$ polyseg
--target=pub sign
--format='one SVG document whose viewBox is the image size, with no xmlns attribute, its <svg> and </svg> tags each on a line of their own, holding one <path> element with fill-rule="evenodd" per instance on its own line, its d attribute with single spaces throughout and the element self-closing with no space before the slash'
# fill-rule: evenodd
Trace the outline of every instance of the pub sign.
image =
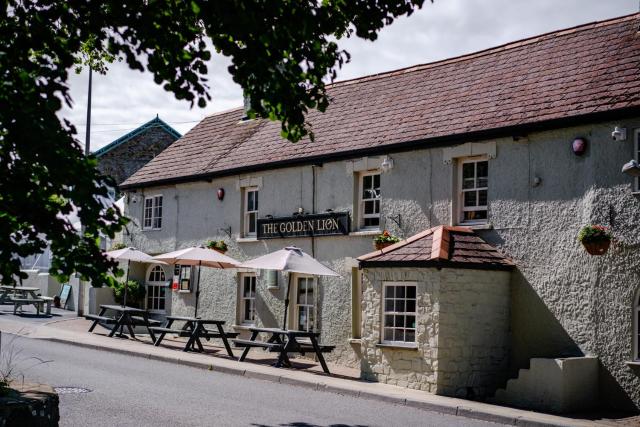
<svg viewBox="0 0 640 427">
<path fill-rule="evenodd" d="M 257 220 L 257 239 L 263 239 L 301 237 L 323 236 L 332 235 L 345 235 L 349 233 L 350 225 L 350 219 L 349 212 L 329 212 L 331 213 L 311 214 L 301 215 L 289 217 L 267 218 L 261 218 Z"/>
</svg>

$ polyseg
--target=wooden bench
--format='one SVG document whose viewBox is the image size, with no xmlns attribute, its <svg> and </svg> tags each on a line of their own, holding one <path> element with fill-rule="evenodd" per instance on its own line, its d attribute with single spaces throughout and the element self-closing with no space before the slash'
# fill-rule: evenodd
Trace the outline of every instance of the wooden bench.
<svg viewBox="0 0 640 427">
<path fill-rule="evenodd" d="M 109 317 L 90 314 L 87 314 L 83 316 L 88 320 L 93 320 L 93 323 L 90 328 L 88 332 L 92 332 L 95 327 L 100 322 L 106 323 L 109 324 L 115 324 L 116 322 L 115 318 Z"/>
<path fill-rule="evenodd" d="M 17 314 L 17 310 L 20 309 L 21 315 L 23 311 L 22 308 L 25 305 L 34 305 L 37 311 L 37 315 L 39 315 L 42 307 L 44 303 L 44 299 L 38 298 L 11 298 L 11 300 L 14 305 L 14 315 Z"/>
<path fill-rule="evenodd" d="M 49 315 L 51 314 L 51 307 L 54 300 L 54 298 L 53 297 L 45 296 L 40 296 L 39 298 L 43 300 L 46 305 L 46 309 L 45 312 L 48 316 Z"/>
<path fill-rule="evenodd" d="M 253 347 L 269 349 L 269 350 L 274 352 L 281 351 L 285 344 L 273 342 L 255 341 L 243 339 L 234 339 L 233 342 L 236 347 L 245 348 L 251 348 Z"/>
<path fill-rule="evenodd" d="M 236 332 L 226 332 L 225 330 L 224 334 L 221 334 L 218 332 L 206 330 L 208 331 L 200 334 L 200 337 L 203 337 L 207 339 L 216 338 L 223 338 L 224 335 L 225 338 L 229 338 L 233 339 L 240 335 L 240 333 Z"/>
<path fill-rule="evenodd" d="M 137 325 L 146 325 L 145 320 L 143 317 L 139 316 L 131 316 L 131 318 L 135 323 Z M 151 325 L 161 325 L 165 322 L 158 320 L 152 319 L 148 319 L 148 323 Z"/>
</svg>

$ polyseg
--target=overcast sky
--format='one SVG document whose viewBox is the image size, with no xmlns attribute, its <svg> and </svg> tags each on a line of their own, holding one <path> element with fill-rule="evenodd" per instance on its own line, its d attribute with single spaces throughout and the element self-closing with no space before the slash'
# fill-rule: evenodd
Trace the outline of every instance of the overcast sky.
<svg viewBox="0 0 640 427">
<path fill-rule="evenodd" d="M 349 51 L 353 59 L 338 73 L 338 81 L 447 58 L 484 49 L 534 35 L 581 24 L 637 12 L 639 5 L 638 0 L 437 0 L 432 4 L 427 1 L 423 9 L 406 18 L 401 18 L 382 31 L 377 41 L 371 42 L 355 39 L 343 41 L 340 46 Z M 94 75 L 93 86 L 91 148 L 96 150 L 150 120 L 156 115 L 184 134 L 206 115 L 242 105 L 242 92 L 226 71 L 229 61 L 223 57 L 214 57 L 209 67 L 213 101 L 204 109 L 190 107 L 188 102 L 178 101 L 170 94 L 154 83 L 151 74 L 130 70 L 123 64 L 113 64 L 106 76 Z M 70 77 L 71 93 L 75 103 L 73 109 L 65 109 L 61 114 L 77 126 L 80 142 L 85 140 L 87 72 Z"/>
</svg>

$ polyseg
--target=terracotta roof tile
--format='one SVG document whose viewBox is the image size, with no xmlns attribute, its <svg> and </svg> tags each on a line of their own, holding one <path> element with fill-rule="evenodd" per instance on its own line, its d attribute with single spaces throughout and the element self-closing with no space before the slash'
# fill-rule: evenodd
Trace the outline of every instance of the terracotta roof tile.
<svg viewBox="0 0 640 427">
<path fill-rule="evenodd" d="M 307 140 L 294 144 L 284 141 L 280 136 L 280 124 L 263 120 L 241 122 L 242 108 L 210 116 L 146 165 L 124 183 L 125 187 L 180 180 L 259 169 L 278 162 L 287 162 L 339 153 L 355 153 L 369 149 L 418 141 L 426 147 L 434 139 L 559 119 L 640 106 L 640 38 L 637 34 L 640 13 L 619 18 L 546 34 L 468 55 L 382 74 L 336 83 L 327 88 L 331 103 L 326 112 L 311 111 L 307 118 L 317 136 L 314 144 Z"/>
<path fill-rule="evenodd" d="M 466 227 L 439 226 L 424 231 L 407 239 L 377 251 L 358 257 L 361 267 L 378 267 L 407 264 L 412 266 L 439 267 L 482 268 L 495 269 L 512 269 L 515 265 L 494 247 L 486 243 L 483 239 L 470 229 Z"/>
</svg>

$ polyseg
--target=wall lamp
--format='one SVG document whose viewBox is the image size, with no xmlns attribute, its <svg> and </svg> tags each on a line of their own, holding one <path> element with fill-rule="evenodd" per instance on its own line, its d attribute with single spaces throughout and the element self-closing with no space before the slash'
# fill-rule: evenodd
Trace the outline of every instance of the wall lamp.
<svg viewBox="0 0 640 427">
<path fill-rule="evenodd" d="M 633 177 L 637 177 L 640 176 L 640 166 L 636 160 L 631 160 L 622 166 L 622 173 L 626 174 Z"/>
<path fill-rule="evenodd" d="M 383 173 L 389 172 L 392 168 L 393 170 L 394 164 L 393 159 L 387 155 L 388 156 L 385 156 L 381 164 L 381 169 Z"/>
</svg>

